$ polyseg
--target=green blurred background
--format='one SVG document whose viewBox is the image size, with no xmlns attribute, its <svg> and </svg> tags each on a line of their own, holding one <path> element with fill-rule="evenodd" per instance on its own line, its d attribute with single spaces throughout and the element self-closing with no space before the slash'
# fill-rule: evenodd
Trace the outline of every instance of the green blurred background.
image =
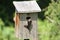
<svg viewBox="0 0 60 40">
<path fill-rule="evenodd" d="M 39 40 L 60 40 L 60 0 L 36 0 L 40 7 L 41 7 L 42 11 L 39 13 L 38 14 L 38 23 L 37 21 L 38 25 L 38 36 Z M 25 1 L 23 0 L 0 0 L 0 40 L 18 40 L 16 39 L 15 38 L 14 32 L 15 33 L 14 27 L 14 23 L 13 18 L 15 13 L 15 9 L 13 5 L 13 1 Z"/>
</svg>

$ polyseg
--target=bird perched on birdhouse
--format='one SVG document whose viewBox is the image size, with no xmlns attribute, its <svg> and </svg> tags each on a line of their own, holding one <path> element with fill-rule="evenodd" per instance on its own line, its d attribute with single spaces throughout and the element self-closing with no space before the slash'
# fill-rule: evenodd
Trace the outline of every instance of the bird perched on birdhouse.
<svg viewBox="0 0 60 40">
<path fill-rule="evenodd" d="M 16 32 L 15 30 L 16 34 L 16 37 L 19 38 L 23 39 L 23 40 L 27 39 L 31 40 L 29 39 L 36 40 L 37 40 L 37 23 L 38 13 L 36 13 L 41 11 L 41 10 L 39 6 L 36 1 L 13 1 L 13 3 L 15 7 L 16 11 L 15 10 L 16 14 L 15 21 L 15 26 Z"/>
</svg>

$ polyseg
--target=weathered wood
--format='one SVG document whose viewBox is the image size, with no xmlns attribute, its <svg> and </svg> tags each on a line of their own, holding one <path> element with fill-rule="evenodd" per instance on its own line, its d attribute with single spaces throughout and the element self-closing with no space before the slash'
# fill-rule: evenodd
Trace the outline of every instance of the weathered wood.
<svg viewBox="0 0 60 40">
<path fill-rule="evenodd" d="M 20 14 L 19 20 L 20 18 L 19 24 L 20 25 L 16 26 L 16 36 L 20 39 L 30 39 L 31 38 L 33 40 L 37 40 L 37 14 L 28 14 L 30 15 L 24 14 Z M 31 17 L 32 23 L 32 27 L 30 33 L 28 29 L 23 26 L 26 25 L 27 25 L 27 21 L 26 17 Z"/>
<path fill-rule="evenodd" d="M 30 15 L 32 19 L 32 27 L 31 34 L 30 35 L 32 40 L 37 40 L 37 22 L 38 14 L 32 14 Z"/>
<path fill-rule="evenodd" d="M 18 33 L 19 33 L 18 27 L 19 29 L 19 23 L 20 19 L 19 18 L 19 14 L 15 14 L 15 19 L 14 17 L 15 23 L 15 32 L 16 30 L 15 34 L 16 32 L 16 37 L 19 37 Z"/>
<path fill-rule="evenodd" d="M 36 12 L 40 12 L 41 10 L 36 1 L 14 1 L 13 3 L 18 13 L 27 13 Z"/>
<path fill-rule="evenodd" d="M 19 14 L 17 19 L 19 19 L 15 21 L 17 21 L 15 25 L 16 27 L 15 26 L 16 30 L 16 37 L 23 40 L 31 40 L 29 39 L 34 40 L 38 40 L 37 33 L 37 22 L 38 14 L 35 12 L 40 12 L 41 10 L 36 1 L 15 1 L 13 2 L 16 9 L 16 15 L 18 13 Z M 18 24 L 19 24 L 19 25 L 18 26 Z"/>
<path fill-rule="evenodd" d="M 27 25 L 27 19 L 26 21 L 27 14 L 22 14 L 20 17 L 21 21 L 23 22 L 21 26 L 23 27 L 23 39 L 29 39 L 29 33 L 28 29 L 23 26 L 26 25 Z"/>
</svg>

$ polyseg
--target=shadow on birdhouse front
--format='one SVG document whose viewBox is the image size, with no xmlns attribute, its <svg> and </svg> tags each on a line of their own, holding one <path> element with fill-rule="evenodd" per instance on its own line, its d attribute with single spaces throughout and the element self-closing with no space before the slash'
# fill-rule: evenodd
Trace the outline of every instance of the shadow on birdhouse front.
<svg viewBox="0 0 60 40">
<path fill-rule="evenodd" d="M 29 34 L 31 30 L 33 26 L 32 27 L 32 22 L 31 17 L 26 17 L 27 23 L 28 24 L 23 26 L 29 30 Z"/>
</svg>

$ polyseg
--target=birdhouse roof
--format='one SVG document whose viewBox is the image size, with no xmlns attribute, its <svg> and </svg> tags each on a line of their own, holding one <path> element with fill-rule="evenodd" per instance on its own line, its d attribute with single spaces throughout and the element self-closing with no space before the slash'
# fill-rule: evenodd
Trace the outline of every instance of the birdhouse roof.
<svg viewBox="0 0 60 40">
<path fill-rule="evenodd" d="M 40 12 L 41 10 L 39 6 L 36 1 L 13 1 L 13 3 L 15 7 L 17 12 L 20 13 L 29 13 L 36 12 Z"/>
</svg>

